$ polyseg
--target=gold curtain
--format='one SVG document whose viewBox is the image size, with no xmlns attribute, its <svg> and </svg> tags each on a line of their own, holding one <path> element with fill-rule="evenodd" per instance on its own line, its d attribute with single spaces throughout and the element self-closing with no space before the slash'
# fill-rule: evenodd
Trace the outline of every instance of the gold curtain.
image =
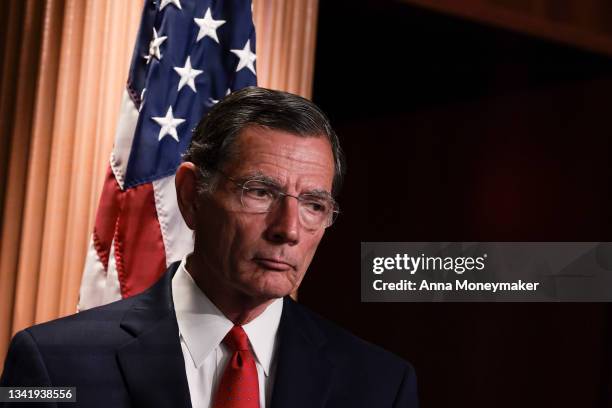
<svg viewBox="0 0 612 408">
<path fill-rule="evenodd" d="M 74 312 L 87 248 L 100 192 L 113 142 L 119 108 L 143 5 L 143 0 L 5 0 L 5 13 L 0 18 L 0 204 L 0 357 L 2 364 L 11 335 L 20 329 Z M 318 0 L 254 0 L 254 17 L 257 33 L 257 57 L 258 80 L 261 86 L 284 90 L 310 97 L 312 81 Z"/>
<path fill-rule="evenodd" d="M 254 0 L 253 4 L 254 20 L 257 38 L 257 64 L 258 84 L 265 87 L 287 91 L 310 98 L 312 89 L 316 32 L 316 24 L 318 12 L 318 0 Z"/>
</svg>

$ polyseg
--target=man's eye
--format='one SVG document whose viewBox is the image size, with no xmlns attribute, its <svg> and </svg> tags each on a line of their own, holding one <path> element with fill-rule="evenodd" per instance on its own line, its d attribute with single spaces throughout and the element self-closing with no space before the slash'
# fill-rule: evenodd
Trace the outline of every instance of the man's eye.
<svg viewBox="0 0 612 408">
<path fill-rule="evenodd" d="M 269 188 L 261 187 L 249 187 L 246 191 L 247 195 L 251 198 L 260 199 L 267 199 L 272 197 L 273 195 L 270 189 Z"/>
<path fill-rule="evenodd" d="M 327 210 L 328 206 L 324 202 L 316 201 L 305 201 L 303 204 L 309 211 L 319 213 L 323 213 L 327 212 Z"/>
</svg>

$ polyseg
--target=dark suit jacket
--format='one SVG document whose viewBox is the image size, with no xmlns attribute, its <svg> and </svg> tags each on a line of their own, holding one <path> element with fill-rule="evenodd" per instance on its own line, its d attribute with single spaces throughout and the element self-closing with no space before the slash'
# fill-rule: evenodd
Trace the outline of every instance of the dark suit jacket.
<svg viewBox="0 0 612 408">
<path fill-rule="evenodd" d="M 191 407 L 190 398 L 171 293 L 171 280 L 178 266 L 175 262 L 158 282 L 142 294 L 47 323 L 37 325 L 17 333 L 11 343 L 0 382 L 0 386 L 76 386 L 77 403 L 65 403 L 71 407 Z M 279 344 L 277 366 L 271 404 L 272 408 L 359 407 L 417 407 L 417 399 L 415 375 L 411 366 L 405 361 L 348 333 L 291 300 L 285 297 L 278 335 Z M 22 402 L 14 406 L 26 407 Z"/>
</svg>

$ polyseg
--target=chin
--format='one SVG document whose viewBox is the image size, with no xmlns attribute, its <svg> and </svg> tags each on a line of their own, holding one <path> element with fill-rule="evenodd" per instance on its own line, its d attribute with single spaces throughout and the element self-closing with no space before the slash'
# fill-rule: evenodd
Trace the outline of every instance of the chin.
<svg viewBox="0 0 612 408">
<path fill-rule="evenodd" d="M 278 288 L 267 288 L 264 290 L 260 291 L 259 296 L 264 299 L 268 300 L 285 297 L 286 296 L 292 293 L 293 289 L 284 287 L 280 287 Z"/>
<path fill-rule="evenodd" d="M 277 279 L 265 279 L 262 281 L 258 282 L 254 285 L 249 285 L 249 290 L 246 291 L 252 296 L 264 300 L 269 300 L 283 297 L 291 294 L 297 286 L 294 285 L 284 277 L 279 280 Z"/>
</svg>

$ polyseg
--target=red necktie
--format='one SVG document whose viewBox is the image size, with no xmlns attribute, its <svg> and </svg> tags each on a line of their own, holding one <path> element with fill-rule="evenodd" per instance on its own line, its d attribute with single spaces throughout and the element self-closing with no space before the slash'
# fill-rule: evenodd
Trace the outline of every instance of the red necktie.
<svg viewBox="0 0 612 408">
<path fill-rule="evenodd" d="M 226 367 L 216 392 L 213 405 L 214 408 L 259 408 L 259 387 L 257 371 L 254 356 L 250 349 L 249 344 L 248 337 L 241 326 L 236 325 L 231 330 L 224 338 L 223 343 L 229 348 L 232 353 L 231 357 Z"/>
</svg>

